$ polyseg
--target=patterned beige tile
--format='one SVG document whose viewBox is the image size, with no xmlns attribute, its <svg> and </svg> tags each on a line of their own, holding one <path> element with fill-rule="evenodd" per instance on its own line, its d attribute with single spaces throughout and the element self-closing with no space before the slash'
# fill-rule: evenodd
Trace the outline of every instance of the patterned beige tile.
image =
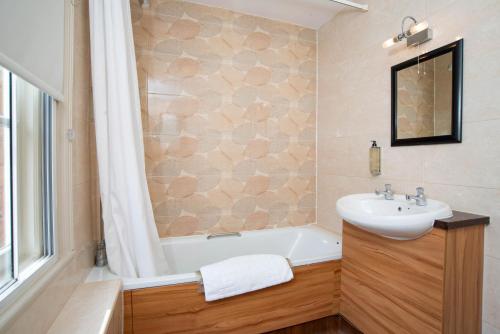
<svg viewBox="0 0 500 334">
<path fill-rule="evenodd" d="M 262 158 L 266 156 L 269 150 L 269 142 L 268 140 L 260 139 L 255 139 L 250 141 L 246 147 L 245 151 L 245 155 L 250 158 L 255 159 Z"/>
<path fill-rule="evenodd" d="M 171 26 L 168 32 L 173 38 L 184 40 L 188 39 L 192 39 L 197 36 L 200 32 L 201 28 L 199 23 L 195 21 L 185 19 L 181 19 L 174 22 Z"/>
<path fill-rule="evenodd" d="M 231 210 L 233 215 L 237 217 L 242 218 L 246 217 L 254 212 L 256 208 L 256 200 L 254 196 L 248 196 L 240 199 L 235 202 Z"/>
<path fill-rule="evenodd" d="M 244 224 L 244 220 L 233 216 L 223 216 L 220 221 L 219 223 L 219 227 L 221 232 L 235 232 L 242 231 L 243 229 Z"/>
<path fill-rule="evenodd" d="M 256 230 L 265 228 L 268 225 L 269 221 L 269 214 L 265 212 L 261 211 L 258 211 L 251 214 L 247 217 L 245 221 L 244 228 L 246 230 Z"/>
<path fill-rule="evenodd" d="M 251 69 L 250 69 L 247 73 L 244 80 L 245 82 L 251 85 L 257 86 L 261 86 L 266 84 L 270 81 L 271 77 L 271 71 L 265 68 L 261 67 L 255 67 Z"/>
<path fill-rule="evenodd" d="M 254 50 L 260 51 L 269 48 L 271 43 L 271 38 L 268 34 L 260 32 L 254 32 L 247 36 L 247 37 L 245 41 L 245 45 Z"/>
<path fill-rule="evenodd" d="M 269 185 L 269 177 L 267 176 L 251 176 L 247 181 L 245 185 L 244 192 L 249 195 L 257 196 L 264 193 L 268 189 Z"/>
<path fill-rule="evenodd" d="M 183 158 L 192 156 L 197 150 L 198 142 L 197 138 L 187 137 L 180 137 L 178 140 L 168 147 L 167 155 L 179 158 Z"/>
<path fill-rule="evenodd" d="M 168 227 L 166 233 L 162 231 L 164 234 L 172 236 L 181 236 L 194 234 L 197 229 L 199 225 L 199 220 L 192 216 L 182 216 L 177 219 L 171 224 Z"/>
<path fill-rule="evenodd" d="M 143 9 L 133 3 L 132 11 L 145 146 L 146 172 L 158 230 L 161 236 L 172 236 L 290 226 L 315 222 L 315 208 L 316 72 L 316 31 L 266 19 L 178 0 L 153 0 L 149 9 Z"/>
<path fill-rule="evenodd" d="M 176 198 L 181 198 L 186 197 L 193 194 L 196 190 L 198 182 L 196 178 L 192 177 L 185 176 L 181 176 L 173 179 L 170 184 L 168 190 L 167 194 Z"/>
</svg>

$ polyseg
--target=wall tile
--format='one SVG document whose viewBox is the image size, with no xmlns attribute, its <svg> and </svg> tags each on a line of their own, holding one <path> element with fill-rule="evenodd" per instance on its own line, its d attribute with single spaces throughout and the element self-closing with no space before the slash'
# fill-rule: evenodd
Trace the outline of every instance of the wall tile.
<svg viewBox="0 0 500 334">
<path fill-rule="evenodd" d="M 485 297 L 484 308 L 485 332 L 495 332 L 499 327 L 497 322 L 500 299 L 494 289 L 494 282 L 498 281 L 496 268 L 500 252 L 498 245 L 499 225 L 500 154 L 498 149 L 500 120 L 499 95 L 494 92 L 498 84 L 500 65 L 497 60 L 499 53 L 496 41 L 500 41 L 499 26 L 500 4 L 493 0 L 474 2 L 462 0 L 416 1 L 382 0 L 366 0 L 371 9 L 366 13 L 341 11 L 318 31 L 318 177 L 318 223 L 337 232 L 341 232 L 341 221 L 334 208 L 337 198 L 352 193 L 369 192 L 390 182 L 398 193 L 414 193 L 416 186 L 424 186 L 429 197 L 447 202 L 455 209 L 491 216 L 491 224 L 485 230 L 485 251 L 488 267 L 485 273 Z M 437 145 L 423 147 L 390 147 L 390 67 L 415 56 L 453 41 L 458 36 L 463 36 L 465 43 L 464 53 L 463 144 Z M 402 42 L 390 49 L 383 49 L 380 44 L 398 31 L 401 20 L 409 12 L 419 20 L 426 19 L 434 30 L 434 39 L 418 48 L 407 48 Z M 377 140 L 382 149 L 382 175 L 374 178 L 368 174 L 368 148 L 370 139 Z M 356 33 L 367 26 L 371 28 L 362 34 Z"/>
<path fill-rule="evenodd" d="M 482 333 L 485 334 L 500 334 L 500 328 L 496 328 L 494 327 L 490 324 L 484 321 L 483 322 L 482 329 Z"/>
<path fill-rule="evenodd" d="M 424 153 L 424 178 L 426 182 L 442 183 L 471 186 L 478 186 L 490 188 L 500 188 L 500 155 L 495 148 L 500 141 L 500 120 L 468 123 L 463 124 L 464 137 L 461 145 L 440 145 L 430 146 L 428 150 Z"/>
<path fill-rule="evenodd" d="M 486 255 L 485 260 L 483 295 L 483 320 L 485 321 L 495 328 L 500 328 L 500 319 L 498 316 L 500 313 L 500 305 L 498 302 L 500 299 L 500 288 L 498 284 L 500 280 L 500 260 Z"/>
<path fill-rule="evenodd" d="M 152 1 L 150 9 L 143 9 L 132 3 L 133 30 L 137 55 L 148 184 L 160 236 L 197 234 L 212 231 L 235 231 L 315 223 L 316 126 L 316 31 L 266 19 L 182 1 Z"/>
</svg>

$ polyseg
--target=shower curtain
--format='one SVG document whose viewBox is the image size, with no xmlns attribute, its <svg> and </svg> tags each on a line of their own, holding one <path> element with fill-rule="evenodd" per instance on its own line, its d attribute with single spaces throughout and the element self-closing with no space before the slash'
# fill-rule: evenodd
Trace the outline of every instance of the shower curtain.
<svg viewBox="0 0 500 334">
<path fill-rule="evenodd" d="M 136 68 L 129 0 L 90 0 L 89 12 L 90 16 L 91 58 L 94 111 L 99 175 L 104 231 L 109 267 L 115 274 L 126 277 L 140 277 L 155 276 L 167 273 L 168 268 L 156 228 L 146 180 L 138 82 Z"/>
</svg>

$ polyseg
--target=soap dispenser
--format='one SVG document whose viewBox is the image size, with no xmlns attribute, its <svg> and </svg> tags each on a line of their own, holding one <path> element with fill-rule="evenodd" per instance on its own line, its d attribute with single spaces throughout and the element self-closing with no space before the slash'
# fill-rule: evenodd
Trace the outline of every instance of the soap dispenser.
<svg viewBox="0 0 500 334">
<path fill-rule="evenodd" d="M 381 174 L 381 150 L 379 146 L 377 146 L 377 142 L 373 139 L 372 144 L 372 145 L 369 151 L 369 166 L 372 176 L 377 176 Z"/>
</svg>

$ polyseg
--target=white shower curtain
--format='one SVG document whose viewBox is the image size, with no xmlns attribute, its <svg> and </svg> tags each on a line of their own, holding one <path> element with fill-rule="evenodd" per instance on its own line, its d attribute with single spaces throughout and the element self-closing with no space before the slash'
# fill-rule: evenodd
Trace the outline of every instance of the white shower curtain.
<svg viewBox="0 0 500 334">
<path fill-rule="evenodd" d="M 167 263 L 163 254 L 155 224 L 146 180 L 138 82 L 136 68 L 129 0 L 90 0 L 91 63 L 97 150 L 104 231 L 109 267 L 116 274 L 126 277 L 143 277 L 160 275 L 168 272 Z"/>
</svg>

